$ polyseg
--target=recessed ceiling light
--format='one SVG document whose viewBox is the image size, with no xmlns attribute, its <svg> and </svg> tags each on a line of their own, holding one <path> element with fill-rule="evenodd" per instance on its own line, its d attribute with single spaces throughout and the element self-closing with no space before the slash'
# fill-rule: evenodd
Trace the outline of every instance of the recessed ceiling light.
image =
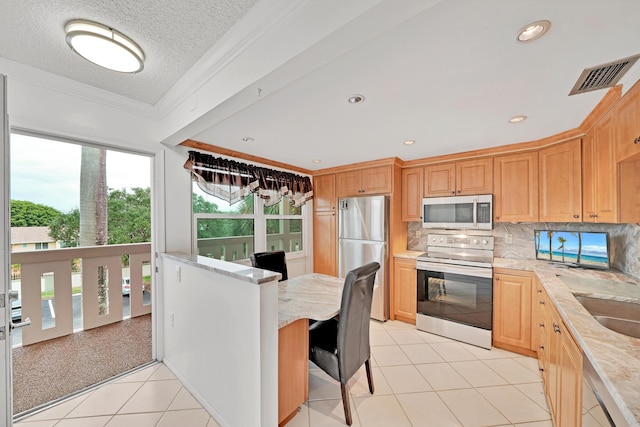
<svg viewBox="0 0 640 427">
<path fill-rule="evenodd" d="M 522 122 L 527 119 L 527 116 L 525 115 L 518 115 L 520 116 L 515 116 L 510 119 L 509 118 L 509 123 L 513 123 L 513 124 Z"/>
<path fill-rule="evenodd" d="M 322 162 L 320 161 L 322 160 L 315 159 L 317 160 L 313 160 L 312 162 L 317 164 Z"/>
<path fill-rule="evenodd" d="M 352 95 L 348 98 L 348 102 L 352 104 L 358 104 L 364 102 L 365 98 L 363 95 L 355 94 L 353 95 Z"/>
<path fill-rule="evenodd" d="M 74 20 L 67 23 L 65 27 L 66 39 L 67 44 L 80 56 L 93 63 L 107 69 L 125 73 L 136 73 L 143 70 L 145 57 L 143 51 L 134 41 L 123 34 L 111 28 L 101 24 L 85 20 Z"/>
<path fill-rule="evenodd" d="M 519 32 L 517 38 L 518 42 L 529 42 L 538 39 L 548 31 L 551 25 L 550 21 L 546 20 L 541 20 L 532 23 L 522 28 Z"/>
<path fill-rule="evenodd" d="M 254 142 L 254 138 L 250 137 L 244 137 L 243 136 L 242 141 L 247 142 Z"/>
<path fill-rule="evenodd" d="M 405 145 L 411 145 L 415 143 L 415 140 L 407 140 L 402 143 Z"/>
</svg>

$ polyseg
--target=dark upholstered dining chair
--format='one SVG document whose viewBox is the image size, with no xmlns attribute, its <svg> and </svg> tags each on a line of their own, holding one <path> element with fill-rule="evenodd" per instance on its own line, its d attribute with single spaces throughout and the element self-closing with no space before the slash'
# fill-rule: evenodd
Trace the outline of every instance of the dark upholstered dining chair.
<svg viewBox="0 0 640 427">
<path fill-rule="evenodd" d="M 342 399 L 347 425 L 352 425 L 352 420 L 349 401 L 347 382 L 359 369 L 363 364 L 365 365 L 370 393 L 374 394 L 374 387 L 370 363 L 370 349 L 369 332 L 371 307 L 375 275 L 381 265 L 375 261 L 350 271 L 346 276 L 343 290 L 339 316 L 326 321 L 318 321 L 309 327 L 309 359 L 341 384 Z"/>
<path fill-rule="evenodd" d="M 283 281 L 288 279 L 286 260 L 284 251 L 281 250 L 275 251 L 254 253 L 250 255 L 250 260 L 253 267 L 271 271 L 281 273 L 282 277 L 279 281 Z"/>
</svg>

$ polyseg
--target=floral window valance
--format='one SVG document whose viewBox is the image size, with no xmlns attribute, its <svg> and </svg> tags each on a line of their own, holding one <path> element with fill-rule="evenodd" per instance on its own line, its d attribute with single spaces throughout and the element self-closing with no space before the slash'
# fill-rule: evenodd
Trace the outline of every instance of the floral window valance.
<svg viewBox="0 0 640 427">
<path fill-rule="evenodd" d="M 269 169 L 222 158 L 217 158 L 210 155 L 194 151 L 189 151 L 189 157 L 185 164 L 184 168 L 190 171 L 195 182 L 206 193 L 227 201 L 231 204 L 242 200 L 251 193 L 256 193 L 264 200 L 267 207 L 276 204 L 284 197 L 290 200 L 291 205 L 300 206 L 313 197 L 312 185 L 309 177 L 297 175 L 292 173 Z"/>
</svg>

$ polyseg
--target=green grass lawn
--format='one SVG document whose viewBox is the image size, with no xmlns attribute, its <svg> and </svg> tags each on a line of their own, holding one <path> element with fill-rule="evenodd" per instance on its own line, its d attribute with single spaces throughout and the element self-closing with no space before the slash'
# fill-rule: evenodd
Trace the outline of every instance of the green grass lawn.
<svg viewBox="0 0 640 427">
<path fill-rule="evenodd" d="M 54 291 L 46 291 L 41 293 L 41 297 L 44 301 L 44 299 L 49 299 L 54 298 Z M 81 293 L 81 287 L 73 287 L 72 290 L 72 294 L 77 294 Z"/>
</svg>

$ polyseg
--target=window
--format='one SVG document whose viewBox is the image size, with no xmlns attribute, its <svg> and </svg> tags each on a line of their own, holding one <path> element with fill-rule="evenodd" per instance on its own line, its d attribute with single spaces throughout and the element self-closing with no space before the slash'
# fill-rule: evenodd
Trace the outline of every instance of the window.
<svg viewBox="0 0 640 427">
<path fill-rule="evenodd" d="M 36 243 L 35 245 L 35 249 L 37 250 L 48 249 L 48 243 L 46 242 L 42 243 Z"/>
<path fill-rule="evenodd" d="M 28 248 L 28 243 L 22 243 L 22 248 Z"/>
<path fill-rule="evenodd" d="M 282 199 L 277 205 L 265 206 L 261 198 L 254 194 L 250 194 L 241 201 L 231 205 L 224 201 L 204 193 L 194 182 L 192 196 L 192 205 L 194 217 L 194 253 L 204 256 L 229 261 L 247 259 L 252 252 L 271 250 L 283 250 L 289 253 L 303 251 L 303 207 L 292 207 L 287 199 Z"/>
</svg>

